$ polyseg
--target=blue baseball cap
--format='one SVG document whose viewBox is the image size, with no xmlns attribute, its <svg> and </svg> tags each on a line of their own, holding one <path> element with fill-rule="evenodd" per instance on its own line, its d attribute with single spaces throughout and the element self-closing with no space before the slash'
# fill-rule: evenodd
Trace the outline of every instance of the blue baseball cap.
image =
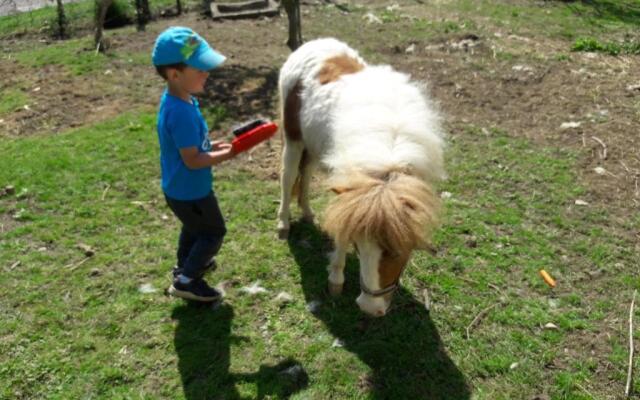
<svg viewBox="0 0 640 400">
<path fill-rule="evenodd" d="M 152 55 L 152 61 L 155 66 L 169 65 L 179 63 L 183 63 L 189 66 L 202 71 L 209 71 L 221 65 L 226 59 L 226 57 L 212 49 L 206 41 L 199 35 L 189 28 L 183 27 L 170 27 L 161 33 L 156 40 Z"/>
</svg>

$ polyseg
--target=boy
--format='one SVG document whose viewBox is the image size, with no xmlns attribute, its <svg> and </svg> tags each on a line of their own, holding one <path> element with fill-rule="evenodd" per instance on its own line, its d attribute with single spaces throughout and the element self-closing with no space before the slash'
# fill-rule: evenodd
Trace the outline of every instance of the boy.
<svg viewBox="0 0 640 400">
<path fill-rule="evenodd" d="M 157 71 L 165 80 L 167 85 L 161 99 L 157 120 L 157 128 L 160 145 L 162 188 L 168 205 L 182 224 L 177 253 L 178 262 L 173 272 L 174 278 L 168 293 L 177 297 L 204 302 L 211 302 L 220 299 L 220 293 L 208 285 L 203 278 L 205 271 L 216 268 L 213 258 L 219 251 L 226 231 L 225 223 L 212 188 L 212 166 L 234 157 L 234 153 L 230 144 L 222 141 L 209 142 L 208 127 L 200 111 L 198 102 L 192 94 L 201 93 L 210 71 L 223 63 L 226 58 L 210 47 L 206 41 L 190 29 L 183 27 L 170 27 L 158 36 L 153 50 L 152 59 Z"/>
</svg>

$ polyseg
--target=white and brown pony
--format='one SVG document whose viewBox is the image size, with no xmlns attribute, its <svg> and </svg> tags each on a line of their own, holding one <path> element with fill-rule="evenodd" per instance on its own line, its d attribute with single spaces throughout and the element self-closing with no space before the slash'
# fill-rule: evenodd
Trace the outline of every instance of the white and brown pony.
<svg viewBox="0 0 640 400">
<path fill-rule="evenodd" d="M 313 221 L 308 196 L 311 173 L 319 165 L 328 171 L 330 188 L 336 194 L 325 210 L 322 227 L 335 241 L 335 250 L 329 259 L 329 290 L 333 295 L 341 293 L 344 282 L 345 257 L 350 245 L 354 245 L 360 261 L 360 295 L 356 302 L 364 312 L 376 316 L 385 314 L 403 271 L 414 249 L 429 247 L 429 234 L 436 224 L 439 201 L 432 184 L 443 177 L 443 136 L 438 115 L 421 88 L 405 74 L 394 71 L 390 66 L 370 66 L 352 49 L 336 39 L 318 39 L 305 44 L 290 55 L 280 71 L 279 86 L 284 133 L 283 168 L 281 178 L 281 200 L 278 216 L 278 230 L 281 238 L 288 237 L 291 199 L 297 193 L 304 220 Z"/>
</svg>

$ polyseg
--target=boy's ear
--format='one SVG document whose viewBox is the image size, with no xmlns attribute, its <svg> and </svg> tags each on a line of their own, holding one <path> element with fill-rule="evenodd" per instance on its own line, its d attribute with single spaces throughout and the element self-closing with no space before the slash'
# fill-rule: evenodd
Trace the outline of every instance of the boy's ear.
<svg viewBox="0 0 640 400">
<path fill-rule="evenodd" d="M 179 70 L 176 68 L 168 68 L 167 73 L 167 77 L 169 81 L 174 81 L 178 78 L 179 74 Z"/>
</svg>

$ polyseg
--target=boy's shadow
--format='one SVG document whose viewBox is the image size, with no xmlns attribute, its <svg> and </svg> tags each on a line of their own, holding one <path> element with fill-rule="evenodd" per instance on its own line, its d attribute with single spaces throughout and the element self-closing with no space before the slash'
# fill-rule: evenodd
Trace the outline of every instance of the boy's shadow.
<svg viewBox="0 0 640 400">
<path fill-rule="evenodd" d="M 332 298 L 327 293 L 327 259 L 324 255 L 331 250 L 331 241 L 312 224 L 298 222 L 292 224 L 288 241 L 290 249 L 300 269 L 303 289 L 307 303 L 320 300 L 321 304 L 314 313 L 327 327 L 334 336 L 342 341 L 345 349 L 359 357 L 371 370 L 371 374 L 359 377 L 359 385 L 366 388 L 374 399 L 424 399 L 463 400 L 471 398 L 470 388 L 463 375 L 448 356 L 428 312 L 423 305 L 402 287 L 395 293 L 390 312 L 385 317 L 374 319 L 365 316 L 354 302 L 359 293 L 358 274 L 359 263 L 356 257 L 348 257 L 345 272 L 345 291 L 340 297 Z"/>
<path fill-rule="evenodd" d="M 233 312 L 232 306 L 223 303 L 214 309 L 210 304 L 186 303 L 173 309 L 172 318 L 178 322 L 175 332 L 174 344 L 178 357 L 178 366 L 182 381 L 185 398 L 189 400 L 207 400 L 214 399 L 227 400 L 242 399 L 235 386 L 237 382 L 254 382 L 257 386 L 257 399 L 268 397 L 286 398 L 308 385 L 308 377 L 300 364 L 290 358 L 275 365 L 260 365 L 257 372 L 246 374 L 230 374 L 230 345 L 245 340 L 245 338 L 232 336 L 230 331 Z"/>
</svg>

